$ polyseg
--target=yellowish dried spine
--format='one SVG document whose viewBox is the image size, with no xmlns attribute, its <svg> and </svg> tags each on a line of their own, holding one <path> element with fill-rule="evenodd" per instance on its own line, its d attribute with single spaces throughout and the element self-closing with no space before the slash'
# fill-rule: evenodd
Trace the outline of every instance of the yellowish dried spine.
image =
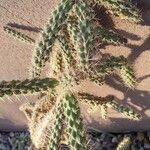
<svg viewBox="0 0 150 150">
<path fill-rule="evenodd" d="M 101 106 L 101 115 L 102 119 L 106 120 L 107 118 L 107 107 L 105 103 L 104 102 Z"/>
</svg>

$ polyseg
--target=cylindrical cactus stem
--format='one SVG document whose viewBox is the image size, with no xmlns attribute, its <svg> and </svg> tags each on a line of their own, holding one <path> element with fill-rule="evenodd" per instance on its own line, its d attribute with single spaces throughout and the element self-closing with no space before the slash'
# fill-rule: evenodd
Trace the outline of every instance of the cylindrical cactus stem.
<svg viewBox="0 0 150 150">
<path fill-rule="evenodd" d="M 114 99 L 114 96 L 110 95 L 109 95 L 105 97 L 96 96 L 91 94 L 85 93 L 80 93 L 79 91 L 78 95 L 79 99 L 83 100 L 87 103 L 92 104 L 94 106 L 102 106 L 100 105 L 105 104 L 105 102 L 109 101 Z"/>
<path fill-rule="evenodd" d="M 129 65 L 128 66 L 127 59 L 125 57 L 121 56 L 117 57 L 111 56 L 110 58 L 104 61 L 97 65 L 98 72 L 102 74 L 103 75 L 114 73 L 117 73 L 123 81 L 126 86 L 130 88 L 133 88 L 136 82 L 136 78 L 132 69 Z"/>
<path fill-rule="evenodd" d="M 0 97 L 2 97 L 6 95 L 11 96 L 13 94 L 25 94 L 38 92 L 45 91 L 55 88 L 55 86 L 59 85 L 58 84 L 58 81 L 56 79 L 50 78 L 38 79 L 40 78 L 35 78 L 31 80 L 27 79 L 23 81 L 17 80 L 8 81 L 4 81 L 0 82 Z"/>
<path fill-rule="evenodd" d="M 78 106 L 77 101 L 72 93 L 69 93 L 64 96 L 63 101 L 64 114 L 66 119 L 67 126 L 67 130 L 69 141 L 69 146 L 71 150 L 86 150 L 87 148 L 87 142 L 86 135 L 82 119 L 81 120 L 81 116 L 80 111 Z"/>
<path fill-rule="evenodd" d="M 6 26 L 5 28 L 4 26 L 4 31 L 9 34 L 9 35 L 22 42 L 24 42 L 30 44 L 35 44 L 35 40 L 24 34 L 11 28 Z"/>
<path fill-rule="evenodd" d="M 131 142 L 131 137 L 129 136 L 125 136 L 123 139 L 118 145 L 116 149 L 117 150 L 128 150 L 129 148 L 129 146 Z"/>
<path fill-rule="evenodd" d="M 63 60 L 65 64 L 65 68 L 68 73 L 70 68 L 71 66 L 72 68 L 73 62 L 72 64 L 73 59 L 71 53 L 71 48 L 70 48 L 67 40 L 65 36 L 59 36 L 58 38 L 61 48 L 60 49 L 63 59 Z"/>
<path fill-rule="evenodd" d="M 111 31 L 99 26 L 99 27 L 96 28 L 95 31 L 97 35 L 98 39 L 100 36 L 100 40 L 105 43 L 116 45 L 122 44 L 126 44 L 127 43 L 127 39 L 118 34 L 113 31 Z"/>
<path fill-rule="evenodd" d="M 52 47 L 54 42 L 56 38 L 56 36 L 62 25 L 65 21 L 67 19 L 68 13 L 72 7 L 74 3 L 73 0 L 62 0 L 55 11 L 53 12 L 52 17 L 49 21 L 46 27 L 41 36 L 41 38 L 36 48 L 35 47 L 35 52 L 33 56 L 33 63 L 31 73 L 33 78 L 34 77 L 40 76 L 41 72 L 41 68 L 45 65 L 45 62 L 49 59 L 49 55 L 52 50 Z"/>
<path fill-rule="evenodd" d="M 79 59 L 80 63 L 80 66 L 83 71 L 86 70 L 87 70 L 88 62 L 88 55 L 90 51 L 91 50 L 93 45 L 92 44 L 93 40 L 92 27 L 91 22 L 92 16 L 92 12 L 89 10 L 91 10 L 88 6 L 84 0 L 78 0 L 76 4 L 76 12 L 78 20 L 79 36 L 77 38 L 78 44 L 79 46 L 78 53 L 80 60 Z"/>
<path fill-rule="evenodd" d="M 51 130 L 50 128 L 50 133 L 48 133 L 49 137 L 49 139 L 48 150 L 58 150 L 60 146 L 61 137 L 63 126 L 63 117 L 64 119 L 63 110 L 63 104 L 62 99 L 58 104 L 58 105 L 55 111 L 54 112 L 54 125 L 53 123 Z"/>
<path fill-rule="evenodd" d="M 137 22 L 141 21 L 141 16 L 139 14 L 139 10 L 133 5 L 132 4 L 132 3 L 128 1 L 118 0 L 92 0 L 96 3 L 100 5 L 100 7 L 103 6 L 107 9 L 107 11 L 111 13 L 121 17 L 121 19 L 126 19 L 132 22 Z"/>
<path fill-rule="evenodd" d="M 112 100 L 107 102 L 106 101 L 106 106 L 112 108 L 117 111 L 128 117 L 130 119 L 136 120 L 140 120 L 141 119 L 141 115 L 139 114 L 131 108 L 129 106 L 125 106 L 121 104 L 118 104 L 116 101 Z"/>
</svg>

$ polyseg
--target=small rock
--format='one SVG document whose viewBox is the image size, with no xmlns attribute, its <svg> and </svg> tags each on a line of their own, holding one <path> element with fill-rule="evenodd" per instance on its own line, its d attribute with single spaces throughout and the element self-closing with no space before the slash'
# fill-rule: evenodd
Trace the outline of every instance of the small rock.
<svg viewBox="0 0 150 150">
<path fill-rule="evenodd" d="M 100 137 L 100 141 L 104 141 L 104 140 L 106 136 L 105 132 L 104 134 L 103 132 Z"/>
<path fill-rule="evenodd" d="M 12 132 L 10 132 L 9 135 L 10 137 L 14 137 L 14 133 Z"/>
<path fill-rule="evenodd" d="M 112 143 L 118 143 L 118 141 L 117 137 L 113 137 L 112 139 Z"/>
</svg>

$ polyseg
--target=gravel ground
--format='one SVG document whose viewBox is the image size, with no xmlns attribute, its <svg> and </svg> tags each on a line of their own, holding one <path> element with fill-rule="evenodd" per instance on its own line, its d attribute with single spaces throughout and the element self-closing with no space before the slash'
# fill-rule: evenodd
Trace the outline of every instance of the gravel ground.
<svg viewBox="0 0 150 150">
<path fill-rule="evenodd" d="M 125 137 L 129 137 L 130 141 L 126 144 L 126 149 L 129 150 L 150 150 L 150 132 L 126 133 L 127 134 L 119 133 L 99 133 L 94 131 L 90 131 L 88 132 L 89 138 L 89 142 L 87 143 L 91 146 L 90 150 L 123 150 L 121 149 L 117 149 L 118 143 L 120 143 Z M 28 132 L 0 132 L 0 150 L 28 150 L 29 148 L 30 143 L 29 134 Z M 68 148 L 64 146 L 63 146 L 62 150 L 67 150 Z"/>
</svg>

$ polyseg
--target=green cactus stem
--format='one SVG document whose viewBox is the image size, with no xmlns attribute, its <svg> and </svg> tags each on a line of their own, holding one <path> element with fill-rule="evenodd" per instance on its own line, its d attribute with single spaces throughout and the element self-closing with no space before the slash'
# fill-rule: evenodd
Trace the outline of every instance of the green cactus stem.
<svg viewBox="0 0 150 150">
<path fill-rule="evenodd" d="M 111 101 L 106 102 L 106 106 L 112 108 L 117 111 L 128 117 L 130 119 L 136 120 L 140 120 L 141 119 L 141 115 L 139 114 L 131 108 L 128 106 L 124 106 L 120 104 L 119 104 L 113 100 L 109 100 Z"/>
<path fill-rule="evenodd" d="M 46 26 L 45 30 L 43 32 L 40 40 L 35 50 L 35 52 L 33 56 L 33 60 L 32 71 L 31 73 L 33 78 L 34 77 L 40 76 L 41 72 L 41 68 L 45 65 L 45 62 L 49 59 L 49 55 L 52 50 L 52 47 L 54 42 L 56 38 L 57 33 L 58 33 L 61 28 L 63 23 L 64 23 L 67 18 L 68 13 L 72 7 L 74 3 L 72 0 L 62 0 L 57 8 L 53 13 L 51 18 Z"/>
<path fill-rule="evenodd" d="M 114 73 L 117 73 L 121 78 L 126 86 L 130 88 L 134 88 L 136 82 L 136 78 L 132 69 L 129 65 L 128 66 L 127 59 L 125 57 L 121 56 L 117 57 L 111 56 L 110 58 L 106 60 L 101 62 L 97 67 L 98 67 L 98 72 L 102 74 L 103 75 Z"/>
<path fill-rule="evenodd" d="M 140 21 L 141 21 L 141 16 L 139 15 L 139 11 L 136 7 L 131 4 L 131 2 L 122 0 L 92 0 L 96 3 L 100 5 L 100 7 L 103 6 L 107 9 L 107 11 L 118 16 L 122 19 L 126 19 L 132 22 L 136 22 L 136 23 Z"/>
<path fill-rule="evenodd" d="M 126 135 L 123 139 L 118 145 L 116 149 L 117 150 L 125 150 L 129 149 L 129 146 L 131 142 L 131 137 L 127 136 Z"/>
<path fill-rule="evenodd" d="M 91 12 L 89 8 L 88 10 L 88 5 L 82 0 L 78 0 L 78 2 L 76 4 L 76 13 L 78 20 L 78 26 L 79 30 L 78 43 L 79 46 L 78 53 L 80 60 L 79 59 L 80 63 L 80 66 L 83 71 L 87 70 L 88 62 L 88 54 L 92 48 L 93 37 L 92 30 L 91 22 L 92 16 L 92 10 Z"/>
<path fill-rule="evenodd" d="M 61 100 L 58 104 L 58 105 L 54 113 L 55 118 L 54 119 L 54 124 L 53 124 L 49 134 L 48 133 L 49 137 L 49 141 L 48 148 L 50 150 L 58 150 L 60 145 L 61 138 L 60 134 L 61 135 L 63 127 L 63 117 L 64 119 L 63 110 L 63 104 Z"/>
<path fill-rule="evenodd" d="M 15 95 L 21 94 L 36 93 L 34 92 L 46 91 L 54 88 L 58 85 L 58 81 L 55 79 L 51 78 L 47 78 L 41 79 L 36 78 L 34 79 L 27 79 L 23 81 L 17 80 L 8 81 L 4 81 L 0 82 L 0 97 L 2 97 L 6 95 L 11 96 L 13 94 L 17 94 Z"/>
<path fill-rule="evenodd" d="M 108 30 L 102 27 L 97 27 L 95 31 L 96 31 L 98 38 L 100 38 L 102 42 L 115 45 L 124 44 L 128 43 L 127 42 L 127 39 L 121 36 L 113 31 Z"/>
<path fill-rule="evenodd" d="M 22 42 L 28 43 L 29 44 L 35 44 L 35 40 L 24 34 L 13 29 L 9 27 L 4 27 L 4 31 L 9 34 L 9 35 Z"/>
<path fill-rule="evenodd" d="M 80 111 L 76 100 L 73 94 L 69 93 L 64 96 L 63 102 L 64 106 L 63 105 L 64 110 L 64 114 L 66 118 L 67 127 L 67 131 L 69 140 L 69 146 L 71 150 L 86 150 L 87 144 L 85 131 L 83 123 L 81 117 Z"/>
</svg>

